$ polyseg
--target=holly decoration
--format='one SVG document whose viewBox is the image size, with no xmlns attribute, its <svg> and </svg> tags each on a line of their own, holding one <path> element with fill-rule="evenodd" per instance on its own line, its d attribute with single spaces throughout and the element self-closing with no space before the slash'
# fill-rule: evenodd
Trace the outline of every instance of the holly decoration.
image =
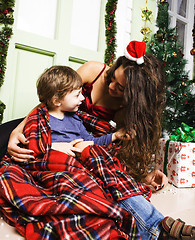
<svg viewBox="0 0 195 240">
<path fill-rule="evenodd" d="M 0 34 L 0 87 L 3 85 L 6 68 L 6 60 L 9 43 L 10 38 L 12 34 L 12 30 L 11 25 L 13 25 L 14 21 L 13 14 L 13 8 L 15 4 L 15 1 L 13 0 L 1 0 L 0 7 L 0 23 L 1 27 Z M 2 122 L 4 109 L 5 109 L 5 105 L 1 100 L 0 103 L 0 123 Z"/>
<path fill-rule="evenodd" d="M 178 37 L 177 33 L 176 28 L 169 28 L 170 18 L 168 12 L 168 2 L 165 0 L 161 0 L 158 4 L 158 14 L 156 23 L 158 30 L 153 36 L 150 41 L 147 45 L 147 50 L 160 59 L 164 64 L 166 76 L 166 87 L 167 85 L 166 98 L 167 98 L 163 118 L 163 129 L 170 133 L 173 131 L 184 122 L 190 126 L 193 126 L 195 123 L 194 112 L 195 114 L 195 97 L 193 91 L 193 80 L 189 79 L 188 72 L 186 72 L 185 67 L 187 62 L 184 58 L 183 49 L 178 41 Z"/>
<path fill-rule="evenodd" d="M 117 44 L 116 43 L 116 38 L 115 36 L 117 31 L 116 28 L 115 14 L 117 7 L 118 0 L 108 0 L 107 2 L 105 12 L 106 10 L 105 19 L 105 25 L 106 31 L 105 29 L 106 43 L 107 46 L 105 52 L 104 61 L 107 65 L 111 66 L 113 63 L 116 57 L 115 53 Z"/>
<path fill-rule="evenodd" d="M 144 25 L 140 31 L 144 36 L 142 41 L 146 42 L 146 44 L 149 40 L 149 39 L 148 35 L 152 32 L 150 28 L 148 26 L 147 28 L 147 23 L 148 21 L 151 22 L 152 15 L 152 11 L 148 9 L 147 4 L 147 0 L 146 0 L 146 4 L 145 8 L 140 9 L 142 10 L 142 15 L 141 15 L 143 22 L 144 20 Z"/>
</svg>

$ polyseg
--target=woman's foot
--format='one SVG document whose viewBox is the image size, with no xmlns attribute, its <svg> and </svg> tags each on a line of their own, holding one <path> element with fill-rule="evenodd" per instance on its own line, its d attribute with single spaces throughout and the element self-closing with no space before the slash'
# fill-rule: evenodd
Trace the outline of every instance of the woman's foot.
<svg viewBox="0 0 195 240">
<path fill-rule="evenodd" d="M 165 217 L 162 221 L 162 225 L 163 229 L 162 235 L 160 239 L 167 240 L 181 239 L 182 240 L 195 240 L 195 227 L 190 225 L 186 225 L 184 224 L 186 223 L 179 219 L 175 220 L 173 218 L 169 217 Z"/>
</svg>

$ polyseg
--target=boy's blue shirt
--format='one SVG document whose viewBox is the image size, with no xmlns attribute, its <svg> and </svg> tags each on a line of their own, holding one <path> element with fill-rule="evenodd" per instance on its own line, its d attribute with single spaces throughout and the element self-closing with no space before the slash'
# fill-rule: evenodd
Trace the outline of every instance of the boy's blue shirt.
<svg viewBox="0 0 195 240">
<path fill-rule="evenodd" d="M 95 137 L 91 134 L 87 132 L 86 128 L 84 127 L 83 122 L 75 113 L 72 113 L 66 112 L 63 119 L 59 119 L 49 114 L 50 123 L 51 129 L 51 141 L 54 142 L 70 142 L 76 139 L 80 139 L 81 138 L 85 141 L 94 141 L 94 144 L 101 145 L 101 146 L 112 143 L 112 133 L 99 137 Z"/>
</svg>

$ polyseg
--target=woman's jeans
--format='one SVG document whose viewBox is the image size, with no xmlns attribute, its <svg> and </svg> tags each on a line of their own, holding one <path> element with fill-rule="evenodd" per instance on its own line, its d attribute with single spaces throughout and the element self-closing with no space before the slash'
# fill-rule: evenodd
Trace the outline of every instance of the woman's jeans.
<svg viewBox="0 0 195 240">
<path fill-rule="evenodd" d="M 148 201 L 141 195 L 137 195 L 124 200 L 119 201 L 119 205 L 126 210 L 132 214 L 135 219 L 137 226 L 138 229 L 140 233 L 141 237 L 142 240 L 151 240 L 158 239 L 160 233 L 162 228 L 160 223 L 164 218 L 164 216 Z"/>
</svg>

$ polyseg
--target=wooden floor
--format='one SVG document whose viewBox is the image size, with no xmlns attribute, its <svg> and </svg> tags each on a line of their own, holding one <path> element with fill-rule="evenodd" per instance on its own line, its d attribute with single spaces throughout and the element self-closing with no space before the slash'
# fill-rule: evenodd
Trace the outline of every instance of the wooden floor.
<svg viewBox="0 0 195 240">
<path fill-rule="evenodd" d="M 155 206 L 162 214 L 166 216 L 170 216 L 174 218 L 179 218 L 186 222 L 188 224 L 190 224 L 195 225 L 195 188 L 177 188 L 172 185 L 168 185 L 166 188 L 158 192 L 154 193 L 153 194 L 151 200 L 151 201 Z M 22 238 L 18 233 L 16 233 L 15 229 L 4 222 L 2 218 L 0 218 L 0 240 L 24 240 L 23 236 Z"/>
<path fill-rule="evenodd" d="M 151 201 L 156 208 L 165 216 L 170 216 L 174 218 L 179 218 L 186 222 L 187 224 L 194 225 L 195 227 L 195 188 L 177 188 L 172 185 L 169 184 L 167 187 L 159 192 L 154 193 L 152 196 Z"/>
</svg>

